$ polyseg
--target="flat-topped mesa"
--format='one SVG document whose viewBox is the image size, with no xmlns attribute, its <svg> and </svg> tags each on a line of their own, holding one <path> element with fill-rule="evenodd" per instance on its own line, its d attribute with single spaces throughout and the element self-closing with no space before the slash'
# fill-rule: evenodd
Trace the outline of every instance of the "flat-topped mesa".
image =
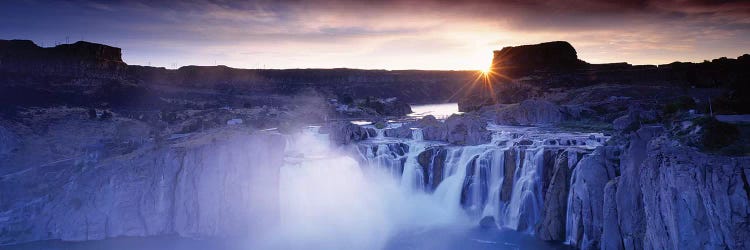
<svg viewBox="0 0 750 250">
<path fill-rule="evenodd" d="M 511 47 L 505 47 L 498 51 L 494 51 L 492 66 L 492 70 L 511 78 L 516 78 L 525 76 L 535 71 L 561 72 L 578 69 L 588 64 L 578 59 L 576 50 L 568 42 L 562 41 L 549 42 L 531 45 L 526 45 Z"/>
<path fill-rule="evenodd" d="M 20 73 L 31 73 L 36 74 L 40 73 L 63 76 L 81 76 L 110 77 L 120 75 L 124 72 L 127 65 L 122 60 L 120 48 L 100 44 L 81 41 L 71 44 L 63 44 L 53 47 L 43 48 L 28 40 L 0 40 L 0 71 Z"/>
</svg>

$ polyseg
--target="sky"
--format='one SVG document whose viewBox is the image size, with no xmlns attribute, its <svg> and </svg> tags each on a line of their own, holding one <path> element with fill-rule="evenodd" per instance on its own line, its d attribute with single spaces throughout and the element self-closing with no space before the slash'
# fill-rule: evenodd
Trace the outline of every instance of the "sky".
<svg viewBox="0 0 750 250">
<path fill-rule="evenodd" d="M 160 66 L 171 68 L 188 65 L 224 65 L 240 68 L 334 68 L 471 70 L 488 68 L 493 52 L 503 47 L 562 40 L 570 42 L 576 49 L 580 58 L 592 63 L 627 62 L 635 64 L 659 64 L 677 61 L 700 61 L 722 57 L 734 58 L 750 51 L 750 1 L 665 0 L 661 1 L 641 0 L 608 1 L 580 0 L 558 1 L 550 0 L 472 1 L 418 0 L 350 1 L 339 0 L 249 1 L 209 0 L 168 1 L 150 0 L 107 1 L 62 1 L 18 0 L 0 2 L 0 39 L 28 39 L 46 47 L 61 43 L 84 40 L 123 48 L 123 60 L 129 64 Z"/>
</svg>

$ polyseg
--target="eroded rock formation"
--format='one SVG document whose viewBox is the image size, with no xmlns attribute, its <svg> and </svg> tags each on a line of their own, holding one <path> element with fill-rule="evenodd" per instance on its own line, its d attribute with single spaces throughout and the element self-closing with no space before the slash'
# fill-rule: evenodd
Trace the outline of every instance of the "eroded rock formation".
<svg viewBox="0 0 750 250">
<path fill-rule="evenodd" d="M 250 134 L 245 131 L 221 131 L 214 134 L 208 134 L 164 148 L 143 148 L 135 152 L 87 164 L 80 160 L 39 167 L 4 175 L 0 181 L 0 233 L 0 244 L 16 243 L 35 240 L 54 239 L 78 241 L 124 236 L 176 235 L 198 237 L 242 235 L 275 223 L 278 218 L 278 182 L 279 168 L 283 162 L 284 140 L 282 136 L 262 133 Z"/>
</svg>

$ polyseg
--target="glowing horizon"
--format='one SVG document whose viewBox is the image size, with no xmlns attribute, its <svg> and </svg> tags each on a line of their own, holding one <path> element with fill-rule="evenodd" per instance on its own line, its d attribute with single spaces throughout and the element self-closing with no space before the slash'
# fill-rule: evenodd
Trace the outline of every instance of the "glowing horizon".
<svg viewBox="0 0 750 250">
<path fill-rule="evenodd" d="M 43 2 L 31 0 L 22 2 L 0 2 L 0 20 L 7 25 L 0 27 L 0 39 L 30 39 L 43 46 L 82 40 L 123 48 L 123 60 L 129 64 L 175 68 L 188 65 L 224 65 L 237 68 L 328 68 L 450 70 L 482 70 L 489 64 L 493 51 L 503 47 L 562 40 L 570 42 L 576 49 L 580 59 L 592 63 L 664 64 L 676 61 L 697 62 L 723 57 L 735 58 L 750 51 L 750 3 L 737 2 L 709 3 L 698 1 L 646 1 L 635 3 L 606 3 L 590 0 L 584 0 L 572 5 L 563 1 L 535 0 L 522 2 L 473 0 L 459 3 L 436 0 L 419 1 L 407 0 L 390 0 L 375 2 L 354 2 L 334 0 L 296 1 L 224 1 L 198 0 L 187 2 L 158 1 L 77 1 Z"/>
</svg>

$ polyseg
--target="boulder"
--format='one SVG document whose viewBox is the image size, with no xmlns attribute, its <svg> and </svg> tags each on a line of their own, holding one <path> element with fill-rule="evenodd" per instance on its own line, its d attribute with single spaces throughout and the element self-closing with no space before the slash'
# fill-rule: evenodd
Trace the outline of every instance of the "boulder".
<svg viewBox="0 0 750 250">
<path fill-rule="evenodd" d="M 621 116 L 613 121 L 613 126 L 616 130 L 627 131 L 625 132 L 633 131 L 639 128 L 641 124 L 648 123 L 652 123 L 656 121 L 658 115 L 656 111 L 652 110 L 645 110 L 639 105 L 633 105 L 628 107 L 628 111 L 626 115 Z"/>
<path fill-rule="evenodd" d="M 486 216 L 482 218 L 479 223 L 480 227 L 484 229 L 488 229 L 497 228 L 497 225 L 493 216 Z"/>
<path fill-rule="evenodd" d="M 349 144 L 353 142 L 364 140 L 370 137 L 371 134 L 375 134 L 375 132 L 349 122 L 344 121 L 328 124 L 325 130 L 329 135 L 332 144 L 337 145 L 345 145 Z"/>
<path fill-rule="evenodd" d="M 487 143 L 491 140 L 491 132 L 486 129 L 487 123 L 483 120 L 480 117 L 468 114 L 462 115 L 453 114 L 444 122 L 447 130 L 447 142 L 458 145 L 475 145 Z"/>
</svg>

